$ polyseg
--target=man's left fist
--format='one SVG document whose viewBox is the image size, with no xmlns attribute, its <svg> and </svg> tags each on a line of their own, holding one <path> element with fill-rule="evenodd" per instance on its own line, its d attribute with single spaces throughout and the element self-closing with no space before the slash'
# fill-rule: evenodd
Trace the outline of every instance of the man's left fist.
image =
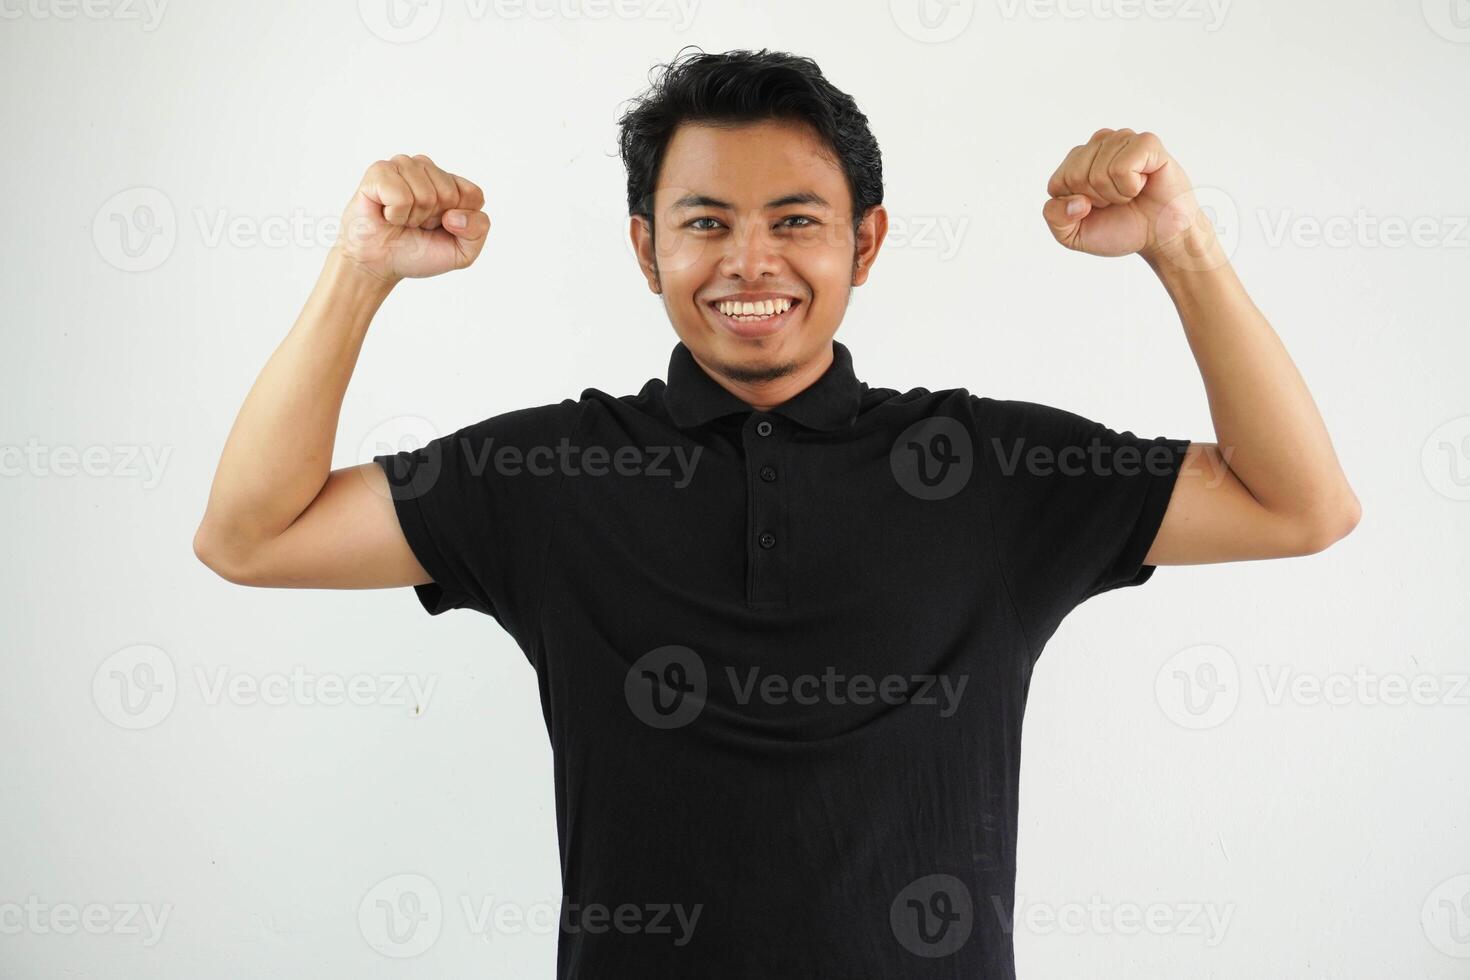
<svg viewBox="0 0 1470 980">
<path fill-rule="evenodd" d="M 1180 164 L 1168 154 L 1158 137 L 1150 132 L 1137 133 L 1130 129 L 1098 129 L 1087 143 L 1073 148 L 1048 180 L 1049 199 L 1042 212 L 1056 240 L 1070 249 L 1108 257 L 1139 253 L 1147 259 L 1178 242 L 1191 227 L 1205 233 L 1209 222 L 1201 216 L 1190 183 Z"/>
</svg>

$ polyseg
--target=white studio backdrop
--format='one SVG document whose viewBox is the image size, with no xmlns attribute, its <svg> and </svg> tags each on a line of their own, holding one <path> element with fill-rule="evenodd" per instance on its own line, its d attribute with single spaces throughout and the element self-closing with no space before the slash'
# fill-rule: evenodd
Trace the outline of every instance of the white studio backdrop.
<svg viewBox="0 0 1470 980">
<path fill-rule="evenodd" d="M 1324 554 L 1292 560 L 1160 570 L 1149 584 L 1090 600 L 1067 619 L 1039 661 L 1026 723 L 1015 937 L 1021 977 L 1455 978 L 1470 975 L 1470 701 L 1466 595 L 1470 580 L 1470 334 L 1466 330 L 1470 15 L 1462 2 L 1267 3 L 1263 0 L 904 0 L 845 3 L 547 0 L 376 0 L 327 4 L 0 0 L 5 212 L 0 270 L 5 538 L 0 751 L 0 975 L 7 978 L 552 977 L 558 884 L 550 753 L 530 665 L 493 620 L 463 610 L 430 619 L 409 591 L 260 591 L 228 585 L 194 559 L 190 545 L 226 433 L 249 386 L 302 307 L 355 182 L 376 158 L 419 152 L 482 185 L 494 227 L 471 271 L 400 286 L 372 326 L 343 410 L 334 466 L 511 409 L 574 398 L 587 386 L 622 395 L 663 374 L 676 337 L 631 257 L 614 125 L 623 103 L 681 49 L 777 48 L 811 56 L 867 113 L 883 152 L 891 235 L 839 332 L 863 381 L 1043 401 L 1140 434 L 1214 439 L 1204 393 L 1171 303 L 1143 261 L 1074 255 L 1055 244 L 1040 217 L 1047 179 L 1068 149 L 1102 127 L 1156 131 L 1201 190 L 1244 282 L 1306 376 L 1365 512 L 1358 530 Z M 374 904 L 408 876 L 426 903 L 411 959 L 376 952 Z"/>
</svg>

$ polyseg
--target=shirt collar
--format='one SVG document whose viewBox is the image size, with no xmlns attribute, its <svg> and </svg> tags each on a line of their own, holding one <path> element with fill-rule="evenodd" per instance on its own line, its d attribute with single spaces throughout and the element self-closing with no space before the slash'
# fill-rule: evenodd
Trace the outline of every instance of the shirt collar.
<svg viewBox="0 0 1470 980">
<path fill-rule="evenodd" d="M 786 402 L 770 409 L 807 427 L 824 431 L 852 425 L 856 418 L 865 384 L 855 377 L 849 350 L 842 343 L 833 340 L 833 361 L 820 378 Z M 674 423 L 681 428 L 689 428 L 728 414 L 753 412 L 752 407 L 718 383 L 700 366 L 681 340 L 672 351 L 664 395 L 665 405 Z"/>
</svg>

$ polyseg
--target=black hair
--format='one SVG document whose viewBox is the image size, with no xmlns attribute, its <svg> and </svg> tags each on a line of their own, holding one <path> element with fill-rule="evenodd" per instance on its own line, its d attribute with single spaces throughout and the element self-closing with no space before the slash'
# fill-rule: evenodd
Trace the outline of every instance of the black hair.
<svg viewBox="0 0 1470 980">
<path fill-rule="evenodd" d="M 700 51 L 684 59 L 682 50 L 670 64 L 655 66 L 663 72 L 620 118 L 619 152 L 627 172 L 628 214 L 645 216 L 652 230 L 654 189 L 668 143 L 679 123 L 691 123 L 733 126 L 765 121 L 802 121 L 812 126 L 845 174 L 852 201 L 854 232 L 869 209 L 883 202 L 881 154 L 866 117 L 851 96 L 831 85 L 813 59 L 777 51 L 732 50 L 718 55 Z"/>
</svg>

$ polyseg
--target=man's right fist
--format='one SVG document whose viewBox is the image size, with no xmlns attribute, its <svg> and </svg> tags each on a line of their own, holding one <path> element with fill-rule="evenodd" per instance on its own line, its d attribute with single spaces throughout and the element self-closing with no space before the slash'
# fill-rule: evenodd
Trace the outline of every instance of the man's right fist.
<svg viewBox="0 0 1470 980">
<path fill-rule="evenodd" d="M 440 169 L 426 155 L 397 155 L 370 165 L 344 213 L 335 247 L 364 271 L 392 284 L 402 278 L 424 278 L 469 266 L 481 251 L 491 222 L 483 211 L 484 197 L 480 188 L 468 180 Z"/>
</svg>

